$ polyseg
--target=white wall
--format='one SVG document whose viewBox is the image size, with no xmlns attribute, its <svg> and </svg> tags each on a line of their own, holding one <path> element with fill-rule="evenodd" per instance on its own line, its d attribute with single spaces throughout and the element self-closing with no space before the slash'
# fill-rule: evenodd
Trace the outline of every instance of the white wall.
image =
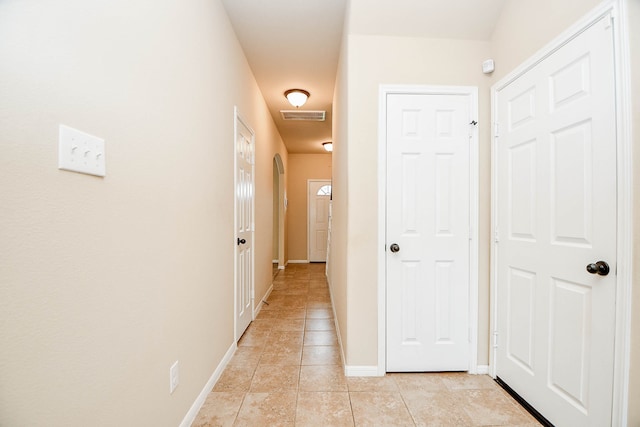
<svg viewBox="0 0 640 427">
<path fill-rule="evenodd" d="M 31 2 L 7 0 L 0 2 L 0 257 L 0 425 L 143 425 L 178 425 L 233 342 L 233 109 L 236 104 L 257 133 L 257 209 L 271 209 L 271 160 L 275 151 L 287 155 L 219 0 L 134 0 Z M 100 178 L 57 170 L 57 133 L 60 122 L 106 139 L 107 177 Z M 271 216 L 258 220 L 256 272 L 258 295 L 270 284 Z M 180 385 L 172 396 L 168 391 L 168 368 L 176 360 L 181 361 Z"/>
</svg>

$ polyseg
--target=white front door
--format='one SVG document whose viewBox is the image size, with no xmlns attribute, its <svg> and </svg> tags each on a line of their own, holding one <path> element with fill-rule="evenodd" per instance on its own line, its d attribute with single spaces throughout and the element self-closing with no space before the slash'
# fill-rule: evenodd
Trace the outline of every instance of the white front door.
<svg viewBox="0 0 640 427">
<path fill-rule="evenodd" d="M 308 249 L 310 262 L 325 262 L 327 258 L 328 230 L 329 208 L 331 197 L 331 181 L 327 180 L 308 180 Z"/>
<path fill-rule="evenodd" d="M 615 318 L 616 268 L 616 117 L 613 45 L 611 21 L 608 15 L 496 93 L 497 123 L 497 247 L 497 331 L 496 375 L 556 426 L 611 426 Z M 607 262 L 610 268 L 609 275 L 591 274 L 586 267 L 599 261 Z"/>
<path fill-rule="evenodd" d="M 235 158 L 235 213 L 236 239 L 234 243 L 236 248 L 235 259 L 236 263 L 235 280 L 235 312 L 236 318 L 235 335 L 236 341 L 241 337 L 253 318 L 254 264 L 253 238 L 254 230 L 254 168 L 255 148 L 254 133 L 236 113 Z"/>
<path fill-rule="evenodd" d="M 391 93 L 387 95 L 386 120 L 387 169 L 386 226 L 386 371 L 465 371 L 469 369 L 470 353 L 469 291 L 470 287 L 470 174 L 471 96 L 446 94 L 401 94 Z"/>
</svg>

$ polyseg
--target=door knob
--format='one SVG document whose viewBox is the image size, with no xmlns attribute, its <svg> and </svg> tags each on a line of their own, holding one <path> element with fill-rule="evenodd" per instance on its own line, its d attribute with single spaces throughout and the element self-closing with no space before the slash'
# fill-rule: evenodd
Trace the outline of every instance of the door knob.
<svg viewBox="0 0 640 427">
<path fill-rule="evenodd" d="M 390 245 L 390 251 L 394 253 L 395 253 L 399 252 L 400 248 L 398 244 L 394 243 Z"/>
<path fill-rule="evenodd" d="M 247 242 L 245 241 L 247 240 L 238 238 L 237 241 L 237 245 L 244 244 Z"/>
<path fill-rule="evenodd" d="M 605 276 L 609 274 L 610 268 L 608 264 L 604 261 L 598 261 L 598 262 L 587 265 L 586 269 L 589 273 L 594 274 Z"/>
</svg>

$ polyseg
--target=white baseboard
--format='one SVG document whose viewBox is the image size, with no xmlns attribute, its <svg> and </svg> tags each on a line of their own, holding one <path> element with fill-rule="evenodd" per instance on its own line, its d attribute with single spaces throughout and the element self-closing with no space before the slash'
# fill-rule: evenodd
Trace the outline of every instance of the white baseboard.
<svg viewBox="0 0 640 427">
<path fill-rule="evenodd" d="M 276 259 L 274 260 L 272 260 L 272 264 L 278 264 L 279 261 Z"/>
<path fill-rule="evenodd" d="M 370 366 L 349 366 L 345 365 L 345 376 L 350 377 L 375 377 L 379 376 L 378 365 Z"/>
<path fill-rule="evenodd" d="M 477 365 L 476 374 L 479 375 L 488 375 L 489 373 L 489 365 Z"/>
<path fill-rule="evenodd" d="M 267 300 L 273 290 L 273 282 L 263 297 L 259 302 L 258 306 L 254 308 L 253 318 L 255 319 L 261 310 L 263 306 L 263 301 Z"/>
<path fill-rule="evenodd" d="M 287 264 L 307 264 L 310 262 L 307 260 L 288 260 Z"/>
<path fill-rule="evenodd" d="M 285 270 L 285 266 L 279 266 L 278 269 L 283 270 Z"/>
<path fill-rule="evenodd" d="M 196 399 L 180 424 L 180 427 L 188 427 L 192 424 L 210 392 L 211 392 L 214 386 L 234 354 L 237 347 L 236 342 L 233 342 L 221 361 L 210 378 L 205 385 L 203 389 Z"/>
</svg>

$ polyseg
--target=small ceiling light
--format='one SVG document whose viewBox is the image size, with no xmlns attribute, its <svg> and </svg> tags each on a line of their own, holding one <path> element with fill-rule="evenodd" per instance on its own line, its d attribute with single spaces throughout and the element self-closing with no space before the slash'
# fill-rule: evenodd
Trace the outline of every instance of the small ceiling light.
<svg viewBox="0 0 640 427">
<path fill-rule="evenodd" d="M 297 108 L 305 104 L 310 95 L 308 91 L 300 89 L 291 89 L 284 92 L 285 97 L 287 98 L 291 105 Z"/>
<path fill-rule="evenodd" d="M 322 145 L 324 149 L 328 152 L 332 152 L 333 151 L 332 142 L 324 142 Z"/>
</svg>

